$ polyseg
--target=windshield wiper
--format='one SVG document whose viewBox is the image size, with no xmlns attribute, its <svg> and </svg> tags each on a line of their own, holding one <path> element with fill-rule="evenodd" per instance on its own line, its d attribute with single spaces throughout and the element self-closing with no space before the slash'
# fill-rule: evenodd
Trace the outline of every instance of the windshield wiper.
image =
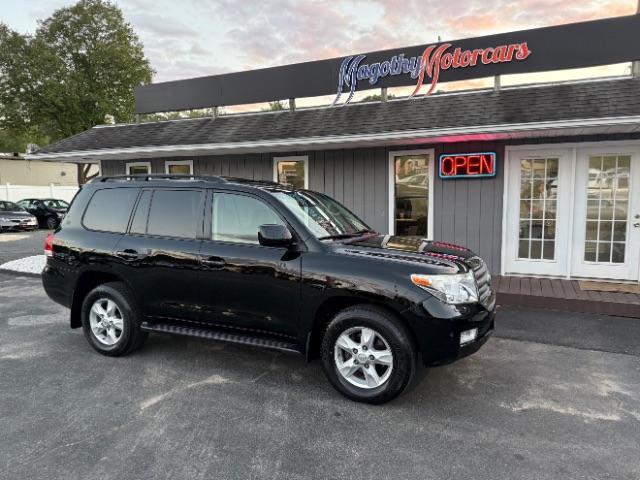
<svg viewBox="0 0 640 480">
<path fill-rule="evenodd" d="M 318 237 L 318 240 L 327 240 L 325 239 L 334 240 L 353 238 L 364 234 L 371 233 L 377 233 L 372 230 L 366 229 L 355 232 L 346 234 L 329 235 L 329 236 Z"/>
</svg>

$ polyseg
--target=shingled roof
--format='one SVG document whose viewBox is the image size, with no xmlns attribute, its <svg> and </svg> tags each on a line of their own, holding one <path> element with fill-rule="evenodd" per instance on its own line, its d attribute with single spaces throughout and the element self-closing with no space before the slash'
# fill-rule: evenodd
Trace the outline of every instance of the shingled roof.
<svg viewBox="0 0 640 480">
<path fill-rule="evenodd" d="M 146 147 L 164 147 L 192 145 L 241 144 L 247 142 L 307 139 L 325 137 L 337 138 L 350 136 L 383 134 L 393 132 L 433 131 L 454 128 L 493 126 L 588 119 L 634 117 L 640 116 L 640 78 L 625 78 L 535 86 L 476 91 L 453 94 L 437 94 L 427 97 L 333 107 L 233 115 L 192 119 L 96 127 L 43 148 L 29 158 L 59 157 L 67 153 L 80 154 Z"/>
</svg>

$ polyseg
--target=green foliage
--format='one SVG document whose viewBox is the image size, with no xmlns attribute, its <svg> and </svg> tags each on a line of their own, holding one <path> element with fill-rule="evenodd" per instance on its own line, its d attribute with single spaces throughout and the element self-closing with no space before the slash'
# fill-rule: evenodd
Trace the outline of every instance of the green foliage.
<svg viewBox="0 0 640 480">
<path fill-rule="evenodd" d="M 58 10 L 49 18 L 40 22 L 35 35 L 21 35 L 0 24 L 0 128 L 15 136 L 32 135 L 38 138 L 48 137 L 53 141 L 76 134 L 104 121 L 110 115 L 118 122 L 132 121 L 134 116 L 134 102 L 133 91 L 136 86 L 150 82 L 153 72 L 144 54 L 142 45 L 132 28 L 124 19 L 118 7 L 105 0 L 80 0 L 76 5 Z"/>
<path fill-rule="evenodd" d="M 367 96 L 362 99 L 361 102 L 369 102 L 382 101 L 382 96 L 379 94 L 374 94 Z M 389 100 L 395 98 L 395 95 L 389 94 L 388 93 L 387 99 Z"/>
<path fill-rule="evenodd" d="M 283 102 L 279 100 L 271 102 L 268 103 L 268 107 L 264 108 L 262 108 L 262 111 L 280 111 L 288 109 L 288 106 Z"/>
<path fill-rule="evenodd" d="M 204 109 L 199 109 L 183 111 L 169 112 L 165 112 L 141 115 L 140 120 L 144 122 L 158 121 L 175 120 L 190 118 L 214 117 L 213 108 L 206 108 Z M 219 106 L 218 111 L 218 115 L 224 115 L 224 111 Z"/>
</svg>

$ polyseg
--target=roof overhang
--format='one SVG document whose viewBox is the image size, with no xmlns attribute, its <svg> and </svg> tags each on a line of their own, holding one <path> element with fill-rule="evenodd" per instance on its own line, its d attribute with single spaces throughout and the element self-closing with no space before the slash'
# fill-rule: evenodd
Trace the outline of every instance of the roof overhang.
<svg viewBox="0 0 640 480">
<path fill-rule="evenodd" d="M 295 150 L 312 150 L 346 148 L 474 141 L 532 139 L 589 135 L 640 132 L 640 116 L 629 116 L 528 123 L 476 126 L 448 127 L 433 129 L 421 129 L 379 133 L 268 140 L 259 140 L 248 142 L 218 143 L 179 145 L 139 146 L 135 147 L 62 152 L 24 155 L 26 159 L 79 163 L 94 163 L 101 160 L 111 160 L 202 155 L 215 155 Z"/>
</svg>

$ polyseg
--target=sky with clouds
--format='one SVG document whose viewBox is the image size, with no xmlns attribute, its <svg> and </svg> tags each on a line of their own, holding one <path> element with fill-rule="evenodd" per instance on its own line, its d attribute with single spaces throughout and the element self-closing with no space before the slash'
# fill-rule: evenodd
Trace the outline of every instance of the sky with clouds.
<svg viewBox="0 0 640 480">
<path fill-rule="evenodd" d="M 114 0 L 141 39 L 155 71 L 155 82 L 343 56 L 354 53 L 428 43 L 439 39 L 448 40 L 635 13 L 639 0 L 524 0 L 515 2 L 504 0 L 330 0 Z M 50 15 L 55 9 L 72 4 L 71 0 L 0 0 L 0 20 L 19 32 L 35 32 L 37 21 Z"/>
</svg>

